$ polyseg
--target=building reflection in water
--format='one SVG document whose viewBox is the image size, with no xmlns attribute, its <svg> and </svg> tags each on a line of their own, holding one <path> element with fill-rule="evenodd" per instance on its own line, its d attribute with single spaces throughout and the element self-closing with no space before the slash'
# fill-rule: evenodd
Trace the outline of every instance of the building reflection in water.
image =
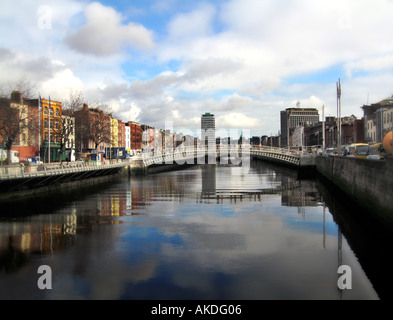
<svg viewBox="0 0 393 320">
<path fill-rule="evenodd" d="M 158 202 L 162 203 L 190 201 L 206 204 L 223 204 L 230 205 L 238 203 L 257 202 L 261 203 L 277 194 L 281 199 L 281 207 L 296 207 L 300 216 L 305 220 L 306 208 L 324 206 L 324 193 L 320 190 L 318 182 L 305 180 L 298 181 L 297 171 L 260 162 L 251 162 L 250 176 L 242 176 L 229 179 L 227 169 L 214 165 L 206 165 L 185 170 L 181 172 L 170 172 L 120 181 L 107 188 L 98 189 L 96 193 L 93 189 L 86 198 L 63 201 L 58 201 L 58 209 L 53 209 L 47 214 L 36 213 L 20 219 L 6 219 L 0 222 L 0 269 L 9 272 L 15 272 L 27 264 L 31 254 L 44 256 L 53 254 L 71 247 L 78 241 L 78 235 L 97 232 L 96 225 L 129 223 L 130 219 L 121 217 L 145 215 L 149 217 L 149 207 L 153 204 Z M 318 231 L 322 236 L 322 247 L 326 247 L 325 207 L 323 207 L 323 228 Z M 337 247 L 338 255 L 342 262 L 341 241 L 341 231 L 339 227 Z M 102 240 L 102 243 L 110 243 L 115 235 L 110 230 Z M 150 270 L 149 274 L 154 274 L 154 270 Z"/>
<path fill-rule="evenodd" d="M 281 187 L 296 182 L 296 175 L 291 171 L 281 168 L 273 167 L 268 164 L 253 163 L 253 170 L 261 174 L 262 180 L 252 183 L 253 190 L 248 191 L 228 189 L 223 191 L 222 187 L 226 182 L 224 174 L 220 173 L 220 190 L 217 190 L 217 171 L 221 168 L 211 164 L 192 169 L 179 175 L 172 173 L 158 174 L 150 179 L 137 178 L 121 182 L 108 192 L 103 191 L 83 202 L 83 207 L 78 207 L 78 202 L 67 203 L 59 214 L 53 213 L 46 215 L 34 215 L 15 221 L 6 221 L 1 223 L 0 248 L 1 261 L 17 267 L 17 261 L 10 261 L 10 257 L 22 254 L 49 254 L 73 245 L 76 235 L 80 232 L 87 233 L 95 223 L 121 223 L 111 218 L 116 217 L 145 214 L 148 206 L 158 198 L 166 197 L 172 201 L 182 201 L 185 196 L 194 197 L 205 203 L 233 203 L 245 201 L 261 201 L 264 194 L 269 193 L 282 193 L 282 206 L 295 206 L 304 211 L 304 207 L 320 205 L 320 200 L 317 195 L 313 182 L 305 182 L 300 186 L 286 191 Z M 201 190 L 188 190 L 184 187 L 189 182 L 190 186 L 194 186 L 199 174 L 201 181 Z M 265 186 L 271 188 L 259 188 Z"/>
<path fill-rule="evenodd" d="M 68 214 L 41 215 L 24 219 L 21 221 L 13 221 L 1 222 L 0 243 L 0 257 L 1 267 L 10 272 L 15 270 L 22 266 L 29 255 L 34 254 L 44 255 L 51 254 L 58 250 L 64 249 L 70 246 L 74 243 L 77 232 L 78 219 L 74 209 Z"/>
<path fill-rule="evenodd" d="M 216 165 L 214 164 L 207 164 L 203 165 L 203 170 L 201 170 L 202 183 L 201 190 L 201 199 L 206 198 L 208 199 L 212 197 L 214 198 L 216 195 Z"/>
</svg>

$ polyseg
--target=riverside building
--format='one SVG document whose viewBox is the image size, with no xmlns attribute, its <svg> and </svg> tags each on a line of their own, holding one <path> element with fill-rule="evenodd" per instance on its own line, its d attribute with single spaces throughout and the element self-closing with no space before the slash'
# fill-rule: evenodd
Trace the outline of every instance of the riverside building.
<svg viewBox="0 0 393 320">
<path fill-rule="evenodd" d="M 288 108 L 281 112 L 281 147 L 294 147 L 293 138 L 294 133 L 296 127 L 303 127 L 307 125 L 315 124 L 319 122 L 319 114 L 317 108 Z"/>
<path fill-rule="evenodd" d="M 214 147 L 216 143 L 215 132 L 215 116 L 210 113 L 206 113 L 201 116 L 201 139 L 202 145 L 214 145 Z"/>
</svg>

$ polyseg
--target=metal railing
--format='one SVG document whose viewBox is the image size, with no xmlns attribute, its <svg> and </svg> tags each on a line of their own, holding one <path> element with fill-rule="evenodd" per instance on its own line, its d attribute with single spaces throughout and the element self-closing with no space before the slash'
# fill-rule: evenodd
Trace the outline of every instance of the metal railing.
<svg viewBox="0 0 393 320">
<path fill-rule="evenodd" d="M 298 165 L 300 164 L 300 153 L 297 151 L 290 150 L 281 148 L 271 147 L 263 147 L 259 148 L 257 147 L 253 147 L 250 151 L 250 155 L 265 157 L 274 159 Z"/>
<path fill-rule="evenodd" d="M 281 148 L 271 147 L 253 147 L 241 145 L 227 146 L 210 149 L 203 147 L 184 147 L 162 153 L 154 154 L 154 151 L 146 150 L 139 156 L 135 156 L 130 159 L 107 160 L 103 163 L 91 162 L 79 162 L 48 164 L 33 164 L 26 166 L 15 165 L 7 166 L 0 166 L 0 180 L 57 175 L 77 172 L 124 167 L 132 164 L 133 162 L 142 161 L 144 166 L 149 166 L 155 164 L 161 164 L 184 163 L 189 160 L 203 157 L 213 152 L 216 156 L 226 154 L 231 155 L 242 152 L 249 152 L 250 155 L 268 157 L 295 164 L 299 164 L 300 158 L 299 152 Z"/>
<path fill-rule="evenodd" d="M 0 180 L 13 179 L 23 178 L 30 177 L 38 177 L 54 175 L 61 175 L 71 173 L 82 172 L 87 171 L 109 169 L 113 168 L 124 167 L 130 165 L 130 161 L 126 160 L 122 161 L 99 163 L 92 162 L 80 163 L 76 162 L 59 164 L 45 164 L 22 166 L 18 165 L 4 166 L 0 167 Z"/>
<path fill-rule="evenodd" d="M 201 157 L 203 157 L 206 153 L 205 149 L 200 148 L 188 147 L 181 148 L 171 151 L 167 151 L 163 153 L 159 152 L 158 154 L 155 154 L 154 151 L 144 152 L 141 158 L 145 166 L 149 166 L 155 164 L 162 164 L 183 163 L 189 160 Z"/>
<path fill-rule="evenodd" d="M 251 147 L 248 145 L 230 145 L 211 149 L 203 147 L 186 147 L 168 151 L 161 153 L 154 150 L 146 150 L 142 153 L 141 158 L 145 166 L 149 166 L 155 164 L 162 164 L 183 163 L 188 160 L 203 157 L 212 153 L 216 158 L 220 155 L 234 155 L 241 154 L 242 156 L 246 153 L 256 156 L 261 156 L 273 158 L 295 164 L 299 164 L 300 158 L 300 152 L 287 149 L 272 147 Z"/>
</svg>

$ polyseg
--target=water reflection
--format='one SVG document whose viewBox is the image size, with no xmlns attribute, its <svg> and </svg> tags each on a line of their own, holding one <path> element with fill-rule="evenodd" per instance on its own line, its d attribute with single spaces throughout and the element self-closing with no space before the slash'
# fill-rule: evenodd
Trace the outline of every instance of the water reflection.
<svg viewBox="0 0 393 320">
<path fill-rule="evenodd" d="M 4 217 L 0 222 L 0 299 L 24 298 L 53 299 L 296 299 L 374 299 L 378 297 L 347 241 L 341 234 L 334 217 L 340 213 L 336 205 L 333 210 L 325 200 L 329 192 L 316 181 L 298 181 L 296 171 L 260 162 L 252 162 L 247 176 L 231 172 L 234 168 L 210 165 L 117 181 L 105 188 L 92 189 L 82 197 L 68 198 L 50 211 L 24 216 L 20 211 L 17 218 Z M 342 293 L 337 290 L 337 268 L 340 263 L 349 263 L 353 272 L 353 289 Z M 54 271 L 53 290 L 41 291 L 36 288 L 37 268 L 41 264 L 49 264 Z"/>
<path fill-rule="evenodd" d="M 318 183 L 317 188 L 318 192 L 322 195 L 324 202 L 332 215 L 334 220 L 339 225 L 339 234 L 343 235 L 350 245 L 366 274 L 371 281 L 380 299 L 391 299 L 393 296 L 391 289 L 393 285 L 393 277 L 391 271 L 393 266 L 389 258 L 391 239 L 393 232 L 393 226 L 379 221 L 373 218 L 373 213 L 365 211 L 364 208 L 357 206 L 349 199 L 339 192 L 339 190 L 329 189 L 324 184 Z"/>
</svg>

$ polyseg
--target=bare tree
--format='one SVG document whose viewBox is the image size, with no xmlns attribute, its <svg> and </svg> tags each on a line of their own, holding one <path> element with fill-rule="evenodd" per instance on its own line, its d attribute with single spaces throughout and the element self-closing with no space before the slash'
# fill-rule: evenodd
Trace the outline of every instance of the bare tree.
<svg viewBox="0 0 393 320">
<path fill-rule="evenodd" d="M 95 108 L 90 110 L 89 123 L 89 139 L 93 141 L 95 145 L 96 150 L 101 143 L 111 143 L 111 114 L 106 110 L 110 110 L 108 106 L 103 104 L 98 104 Z"/>
<path fill-rule="evenodd" d="M 99 103 L 95 103 L 94 108 L 88 108 L 87 104 L 84 104 L 83 108 L 75 113 L 77 133 L 77 139 L 79 146 L 79 150 L 81 150 L 88 145 L 90 141 L 94 143 L 94 149 L 97 149 L 100 144 L 105 143 L 110 143 L 111 125 L 111 115 L 109 111 L 109 107 L 107 105 Z"/>
<path fill-rule="evenodd" d="M 31 98 L 32 97 L 36 94 L 34 92 L 36 89 L 36 85 L 30 80 L 28 75 L 24 74 L 26 75 L 21 76 L 12 86 L 16 90 L 21 92 L 23 97 Z"/>
<path fill-rule="evenodd" d="M 82 92 L 79 91 L 77 92 L 70 91 L 68 99 L 64 102 L 62 110 L 62 116 L 55 119 L 59 123 L 58 127 L 54 129 L 55 134 L 57 135 L 60 146 L 60 154 L 63 154 L 65 152 L 67 143 L 70 139 L 75 133 L 75 120 L 76 112 L 82 108 L 84 99 Z M 71 149 L 73 148 L 73 140 L 72 142 Z"/>
<path fill-rule="evenodd" d="M 7 164 L 11 164 L 11 149 L 14 144 L 20 142 L 20 136 L 24 137 L 27 140 L 21 142 L 26 142 L 29 137 L 27 133 L 33 133 L 38 129 L 34 127 L 33 119 L 29 119 L 28 105 L 26 105 L 23 98 L 27 98 L 32 96 L 34 91 L 35 85 L 32 83 L 27 75 L 23 75 L 17 81 L 8 84 L 8 90 L 0 89 L 2 97 L 0 100 L 0 141 L 2 141 L 7 151 Z M 14 98 L 17 101 L 13 101 Z"/>
<path fill-rule="evenodd" d="M 0 140 L 2 140 L 7 151 L 7 164 L 11 164 L 11 149 L 14 143 L 18 141 L 21 133 L 28 129 L 28 115 L 24 108 L 12 107 L 10 99 L 6 98 L 0 98 Z"/>
<path fill-rule="evenodd" d="M 0 96 L 3 97 L 9 97 L 13 91 L 19 91 L 21 92 L 23 97 L 28 98 L 35 96 L 36 86 L 30 79 L 28 75 L 24 74 L 14 82 L 8 82 L 8 85 L 6 85 L 6 88 L 0 88 Z"/>
</svg>

